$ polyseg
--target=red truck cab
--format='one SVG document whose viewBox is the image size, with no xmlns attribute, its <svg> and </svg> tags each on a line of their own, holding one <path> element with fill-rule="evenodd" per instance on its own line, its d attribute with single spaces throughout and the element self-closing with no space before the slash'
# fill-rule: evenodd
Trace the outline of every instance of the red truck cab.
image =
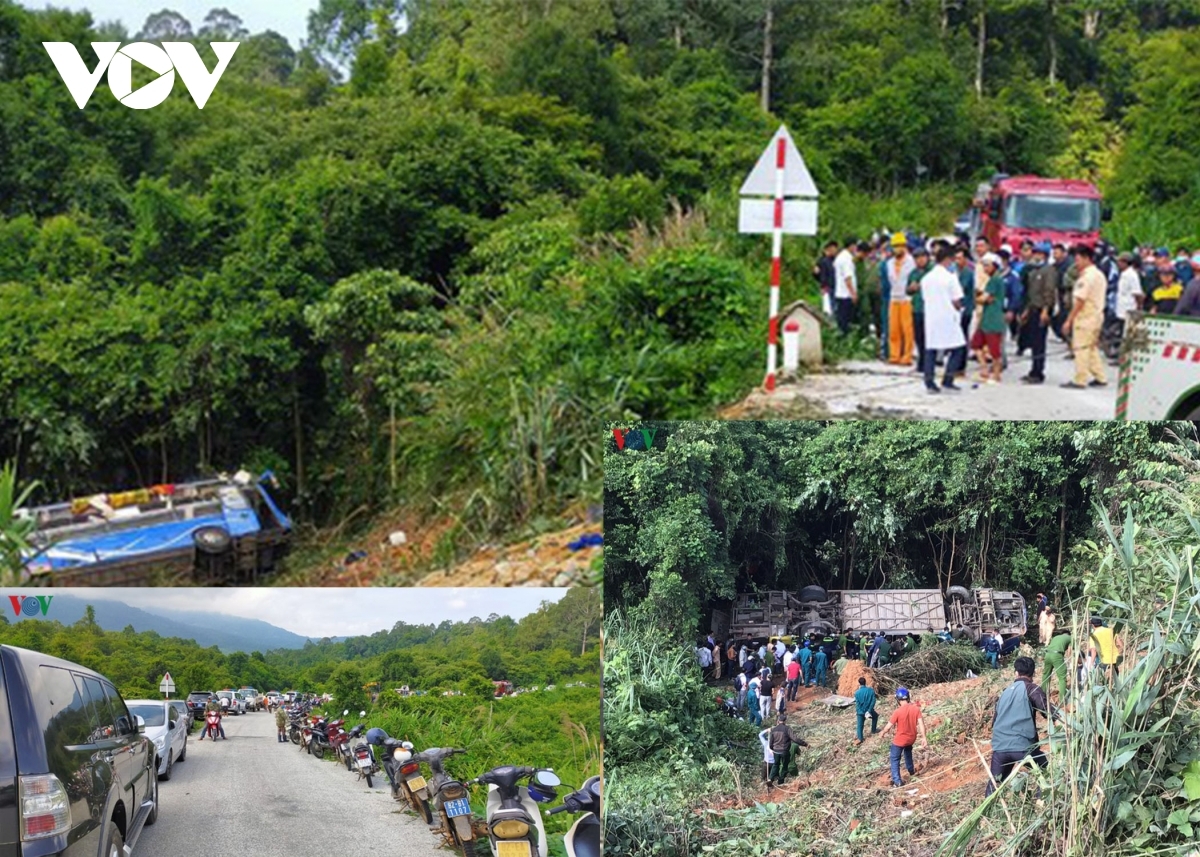
<svg viewBox="0 0 1200 857">
<path fill-rule="evenodd" d="M 1069 247 L 1078 244 L 1094 247 L 1100 239 L 1100 228 L 1103 215 L 1101 194 L 1096 186 L 1087 181 L 1023 176 L 1012 177 L 1000 174 L 978 188 L 974 201 L 971 221 L 970 238 L 986 237 L 994 249 L 1006 244 L 1016 249 L 1023 240 L 1063 243 Z"/>
</svg>

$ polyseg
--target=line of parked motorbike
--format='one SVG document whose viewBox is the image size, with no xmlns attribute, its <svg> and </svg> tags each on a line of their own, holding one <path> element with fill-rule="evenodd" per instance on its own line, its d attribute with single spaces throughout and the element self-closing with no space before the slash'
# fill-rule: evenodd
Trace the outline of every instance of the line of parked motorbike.
<svg viewBox="0 0 1200 857">
<path fill-rule="evenodd" d="M 412 743 L 391 738 L 382 728 L 368 728 L 362 722 L 346 730 L 347 709 L 339 720 L 311 713 L 311 704 L 286 705 L 287 734 L 292 743 L 321 760 L 329 752 L 370 787 L 381 769 L 396 800 L 407 805 L 464 857 L 476 857 L 476 842 L 486 837 L 493 857 L 547 857 L 547 844 L 540 805 L 555 801 L 562 783 L 552 770 L 505 764 L 464 783 L 449 776 L 443 768 L 445 758 L 468 752 L 460 748 L 430 748 L 417 752 Z M 600 803 L 600 777 L 591 777 L 577 790 L 565 796 L 560 806 L 547 810 L 546 816 L 566 812 L 580 815 L 563 840 L 569 857 L 599 857 L 601 852 Z M 475 819 L 470 806 L 468 788 L 486 784 L 488 791 L 486 819 Z M 427 765 L 432 775 L 426 780 L 420 765 Z"/>
</svg>

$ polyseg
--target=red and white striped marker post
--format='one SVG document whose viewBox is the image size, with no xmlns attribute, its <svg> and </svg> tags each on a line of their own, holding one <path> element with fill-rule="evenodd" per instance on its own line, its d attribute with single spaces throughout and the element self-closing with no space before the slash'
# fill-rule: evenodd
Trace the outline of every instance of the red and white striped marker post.
<svg viewBox="0 0 1200 857">
<path fill-rule="evenodd" d="M 786 138 L 780 137 L 776 142 L 776 178 L 772 241 L 772 258 L 770 278 L 769 321 L 768 337 L 767 370 L 765 385 L 766 392 L 773 392 L 775 387 L 778 329 L 778 323 L 784 207 L 784 181 L 786 162 Z"/>
<path fill-rule="evenodd" d="M 743 185 L 739 213 L 739 233 L 772 234 L 767 362 L 767 372 L 764 386 L 767 392 L 773 392 L 776 386 L 779 328 L 782 240 L 784 234 L 816 235 L 817 203 L 814 199 L 797 199 L 793 197 L 817 197 L 818 191 L 800 154 L 785 127 L 781 126 Z"/>
</svg>

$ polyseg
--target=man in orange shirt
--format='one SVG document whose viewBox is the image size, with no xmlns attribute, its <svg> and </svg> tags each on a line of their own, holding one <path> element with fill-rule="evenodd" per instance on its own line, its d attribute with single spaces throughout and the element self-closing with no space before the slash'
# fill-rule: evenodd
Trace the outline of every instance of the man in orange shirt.
<svg viewBox="0 0 1200 857">
<path fill-rule="evenodd" d="M 891 716 L 888 725 L 882 730 L 881 737 L 886 735 L 895 728 L 895 737 L 890 747 L 890 765 L 893 785 L 898 787 L 903 785 L 900 774 L 900 759 L 903 754 L 906 767 L 910 776 L 915 775 L 912 750 L 919 734 L 923 749 L 928 746 L 920 707 L 913 704 L 910 699 L 910 692 L 904 687 L 899 687 L 896 692 L 898 706 Z"/>
</svg>

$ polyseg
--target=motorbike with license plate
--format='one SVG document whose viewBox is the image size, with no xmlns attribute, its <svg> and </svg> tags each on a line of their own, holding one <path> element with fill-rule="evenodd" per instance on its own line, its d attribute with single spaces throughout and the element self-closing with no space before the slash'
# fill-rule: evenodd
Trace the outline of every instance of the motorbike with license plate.
<svg viewBox="0 0 1200 857">
<path fill-rule="evenodd" d="M 467 785 L 488 785 L 488 795 L 485 815 L 492 857 L 547 857 L 547 842 L 539 804 L 552 802 L 557 796 L 556 788 L 561 785 L 561 779 L 550 769 L 541 769 L 524 766 L 505 765 L 493 769 L 470 781 Z"/>
<path fill-rule="evenodd" d="M 427 824 L 432 824 L 428 785 L 420 770 L 420 764 L 413 760 L 415 746 L 410 742 L 391 738 L 383 729 L 376 727 L 367 731 L 366 738 L 368 745 L 381 748 L 383 769 L 391 787 L 392 796 L 396 800 L 406 800 Z"/>
<path fill-rule="evenodd" d="M 568 832 L 564 840 L 568 857 L 601 857 L 601 827 L 600 820 L 601 788 L 600 777 L 596 776 L 587 780 L 581 789 L 566 796 L 562 805 L 548 811 L 547 816 L 563 812 L 582 813 Z"/>
<path fill-rule="evenodd" d="M 464 857 L 476 857 L 474 819 L 470 805 L 468 789 L 463 782 L 449 776 L 444 768 L 444 762 L 448 757 L 468 752 L 461 748 L 430 748 L 413 755 L 411 761 L 428 765 L 432 773 L 427 788 L 441 822 L 439 830 L 450 845 L 460 850 Z"/>
</svg>

